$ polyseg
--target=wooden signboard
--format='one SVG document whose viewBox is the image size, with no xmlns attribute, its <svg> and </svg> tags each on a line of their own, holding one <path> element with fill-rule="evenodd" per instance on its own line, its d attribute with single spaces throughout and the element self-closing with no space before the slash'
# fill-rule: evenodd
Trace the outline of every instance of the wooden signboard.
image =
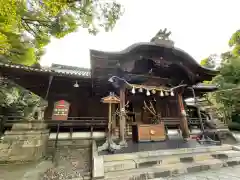
<svg viewBox="0 0 240 180">
<path fill-rule="evenodd" d="M 69 109 L 70 105 L 67 101 L 61 100 L 56 102 L 55 102 L 52 116 L 52 120 L 67 120 L 68 118 Z"/>
</svg>

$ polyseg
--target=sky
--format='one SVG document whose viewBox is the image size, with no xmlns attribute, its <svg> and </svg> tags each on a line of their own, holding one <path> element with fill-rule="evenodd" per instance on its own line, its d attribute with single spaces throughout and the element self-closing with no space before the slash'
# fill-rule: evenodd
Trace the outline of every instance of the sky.
<svg viewBox="0 0 240 180">
<path fill-rule="evenodd" d="M 112 32 L 101 32 L 95 36 L 89 35 L 86 30 L 81 28 L 76 32 L 70 34 L 61 39 L 53 39 L 46 49 L 46 54 L 42 57 L 41 64 L 44 66 L 49 66 L 53 63 L 90 68 L 90 60 L 89 49 L 93 49 L 107 51 L 120 51 L 137 42 L 149 42 L 152 37 L 161 29 L 167 28 L 172 32 L 171 39 L 175 42 L 175 46 L 187 52 L 199 62 L 210 55 L 215 53 L 219 54 L 229 49 L 228 44 L 228 40 L 235 31 L 240 28 L 239 15 L 240 0 L 154 0 L 118 0 L 125 8 L 124 14 L 117 23 Z"/>
</svg>

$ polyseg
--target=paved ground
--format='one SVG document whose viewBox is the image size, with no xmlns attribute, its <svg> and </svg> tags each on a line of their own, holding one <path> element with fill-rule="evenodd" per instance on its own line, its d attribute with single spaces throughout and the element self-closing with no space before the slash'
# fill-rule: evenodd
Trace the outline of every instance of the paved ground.
<svg viewBox="0 0 240 180">
<path fill-rule="evenodd" d="M 82 178 L 86 173 L 90 171 L 91 164 L 88 164 L 91 162 L 89 153 L 89 149 L 76 149 L 62 148 L 59 152 L 56 157 L 58 159 L 58 163 L 54 168 L 50 160 L 43 161 L 39 163 L 33 164 L 34 163 L 29 164 L 9 165 L 0 165 L 0 180 L 16 180 L 14 179 L 21 180 L 71 180 L 75 178 L 78 180 Z M 219 170 L 202 172 L 198 173 L 181 176 L 172 178 L 158 179 L 159 180 L 240 180 L 240 166 L 236 166 L 232 168 L 223 168 Z M 236 136 L 240 142 L 240 135 L 238 132 Z"/>
<path fill-rule="evenodd" d="M 240 180 L 240 166 L 236 166 L 234 167 L 230 167 L 224 168 L 217 170 L 213 170 L 202 172 L 190 174 L 180 176 L 172 178 L 159 178 L 154 180 Z"/>
</svg>

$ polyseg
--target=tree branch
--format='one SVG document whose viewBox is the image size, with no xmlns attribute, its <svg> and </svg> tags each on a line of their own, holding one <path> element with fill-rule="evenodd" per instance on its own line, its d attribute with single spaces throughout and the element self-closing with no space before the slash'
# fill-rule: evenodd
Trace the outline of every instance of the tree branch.
<svg viewBox="0 0 240 180">
<path fill-rule="evenodd" d="M 154 116 L 156 116 L 156 115 L 147 105 L 145 99 L 144 101 L 144 105 L 147 110 Z"/>
<path fill-rule="evenodd" d="M 37 22 L 42 23 L 42 22 L 47 23 L 52 22 L 50 21 L 39 19 L 32 19 L 24 17 L 20 18 L 25 21 Z"/>
</svg>

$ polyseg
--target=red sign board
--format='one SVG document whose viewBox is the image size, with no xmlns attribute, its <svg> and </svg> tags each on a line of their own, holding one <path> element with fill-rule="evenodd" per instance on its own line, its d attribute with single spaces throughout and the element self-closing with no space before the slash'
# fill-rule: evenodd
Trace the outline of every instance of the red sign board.
<svg viewBox="0 0 240 180">
<path fill-rule="evenodd" d="M 52 116 L 52 120 L 67 120 L 68 118 L 69 109 L 70 105 L 67 101 L 61 100 L 56 102 L 55 102 Z"/>
</svg>

